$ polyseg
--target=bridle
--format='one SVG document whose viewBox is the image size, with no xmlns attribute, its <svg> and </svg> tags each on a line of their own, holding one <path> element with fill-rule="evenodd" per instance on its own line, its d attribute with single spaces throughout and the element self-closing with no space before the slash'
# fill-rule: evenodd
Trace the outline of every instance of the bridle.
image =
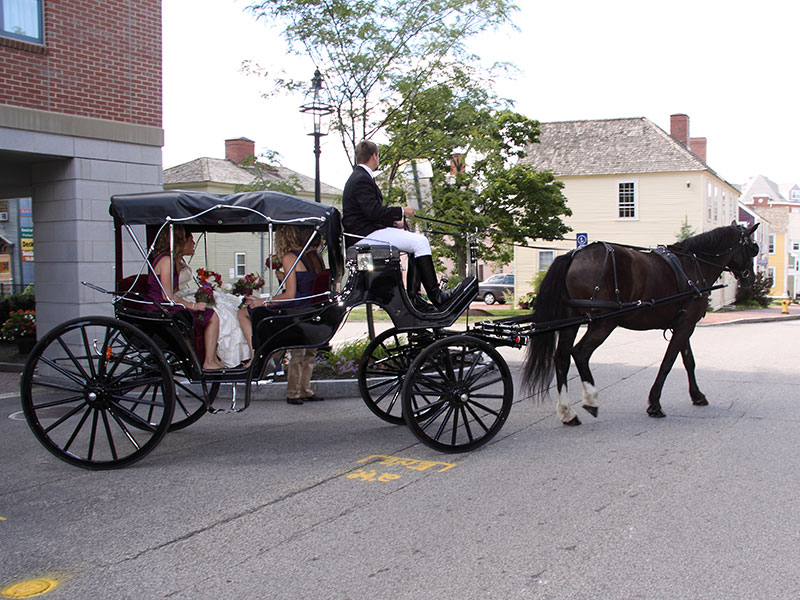
<svg viewBox="0 0 800 600">
<path fill-rule="evenodd" d="M 714 267 L 719 269 L 723 272 L 727 271 L 733 274 L 737 281 L 746 280 L 751 276 L 751 269 L 747 267 L 737 271 L 728 264 L 720 264 L 711 260 L 698 256 L 698 254 L 708 257 L 712 259 L 727 255 L 742 248 L 747 256 L 754 257 L 759 254 L 759 247 L 757 243 L 751 240 L 744 227 L 739 226 L 739 238 L 736 243 L 726 249 L 716 253 L 709 253 L 701 251 L 683 252 L 673 250 L 674 253 L 692 257 L 696 262 L 700 262 Z"/>
</svg>

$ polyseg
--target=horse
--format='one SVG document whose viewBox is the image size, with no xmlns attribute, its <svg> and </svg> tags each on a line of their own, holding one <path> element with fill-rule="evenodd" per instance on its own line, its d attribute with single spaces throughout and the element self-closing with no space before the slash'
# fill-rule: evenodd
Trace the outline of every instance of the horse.
<svg viewBox="0 0 800 600">
<path fill-rule="evenodd" d="M 548 391 L 555 370 L 557 387 L 557 411 L 564 425 L 580 425 L 580 420 L 566 399 L 567 376 L 571 357 L 575 362 L 583 387 L 582 407 L 594 417 L 598 414 L 598 392 L 588 364 L 591 356 L 617 326 L 638 331 L 654 329 L 672 330 L 672 335 L 654 383 L 649 393 L 647 415 L 658 418 L 665 416 L 660 403 L 663 384 L 679 352 L 688 375 L 690 397 L 693 404 L 700 406 L 709 404 L 695 380 L 695 362 L 690 343 L 690 338 L 698 321 L 705 315 L 710 288 L 724 270 L 732 272 L 741 285 L 750 286 L 753 281 L 753 259 L 760 249 L 752 237 L 758 224 L 745 228 L 734 221 L 731 225 L 717 228 L 691 237 L 669 246 L 647 249 L 602 242 L 597 242 L 558 257 L 551 265 L 539 288 L 532 317 L 533 330 L 523 368 L 523 382 L 534 395 L 541 397 Z M 579 343 L 573 345 L 582 322 L 589 324 Z M 538 323 L 542 332 L 535 332 Z"/>
</svg>

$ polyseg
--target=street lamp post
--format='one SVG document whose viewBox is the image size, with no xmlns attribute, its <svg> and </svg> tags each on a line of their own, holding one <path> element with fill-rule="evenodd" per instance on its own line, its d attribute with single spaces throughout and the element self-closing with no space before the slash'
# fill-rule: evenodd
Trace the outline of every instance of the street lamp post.
<svg viewBox="0 0 800 600">
<path fill-rule="evenodd" d="M 311 87 L 306 96 L 306 101 L 300 108 L 300 113 L 311 116 L 311 131 L 307 134 L 314 137 L 315 171 L 315 199 L 316 203 L 321 203 L 320 160 L 320 138 L 328 133 L 329 116 L 333 113 L 334 107 L 323 98 L 322 89 L 323 77 L 317 68 L 311 81 Z"/>
</svg>

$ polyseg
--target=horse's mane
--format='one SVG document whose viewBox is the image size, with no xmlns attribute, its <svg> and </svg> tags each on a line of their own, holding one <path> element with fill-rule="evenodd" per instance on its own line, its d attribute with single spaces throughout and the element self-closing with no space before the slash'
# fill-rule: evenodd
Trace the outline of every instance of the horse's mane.
<svg viewBox="0 0 800 600">
<path fill-rule="evenodd" d="M 668 246 L 670 250 L 696 253 L 709 252 L 713 251 L 717 252 L 725 248 L 732 246 L 739 238 L 741 234 L 739 225 L 728 225 L 695 235 L 672 245 Z"/>
</svg>

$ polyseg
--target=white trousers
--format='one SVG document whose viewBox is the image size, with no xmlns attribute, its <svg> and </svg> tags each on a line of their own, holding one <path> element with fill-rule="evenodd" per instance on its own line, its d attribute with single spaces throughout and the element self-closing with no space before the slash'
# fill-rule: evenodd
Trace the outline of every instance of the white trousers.
<svg viewBox="0 0 800 600">
<path fill-rule="evenodd" d="M 430 244 L 426 237 L 423 235 L 397 228 L 383 228 L 373 232 L 363 239 L 358 242 L 358 244 L 367 243 L 371 241 L 377 241 L 389 244 L 405 252 L 413 253 L 416 258 L 432 254 Z"/>
</svg>

